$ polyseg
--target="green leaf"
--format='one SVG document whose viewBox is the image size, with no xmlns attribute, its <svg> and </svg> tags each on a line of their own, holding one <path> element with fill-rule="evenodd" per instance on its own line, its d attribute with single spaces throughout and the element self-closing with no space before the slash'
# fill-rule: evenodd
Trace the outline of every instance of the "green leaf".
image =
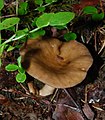
<svg viewBox="0 0 105 120">
<path fill-rule="evenodd" d="M 45 0 L 45 3 L 52 3 L 54 1 L 52 0 Z"/>
<path fill-rule="evenodd" d="M 71 33 L 67 33 L 64 35 L 64 39 L 67 41 L 74 40 L 78 37 L 77 36 L 75 33 L 69 32 Z"/>
<path fill-rule="evenodd" d="M 45 0 L 45 3 L 52 3 L 53 0 Z"/>
<path fill-rule="evenodd" d="M 99 21 L 103 19 L 104 19 L 104 13 L 100 13 L 100 14 L 97 13 L 92 15 L 92 19 L 95 21 Z"/>
<path fill-rule="evenodd" d="M 27 36 L 29 31 L 28 28 L 26 28 L 22 30 L 18 30 L 16 33 L 16 37 L 15 38 L 20 38 L 18 37 L 23 36 L 21 39 L 18 40 L 21 41 L 26 41 L 26 36 L 27 38 L 26 34 Z"/>
<path fill-rule="evenodd" d="M 49 25 L 54 26 L 63 26 L 71 21 L 75 16 L 76 15 L 72 12 L 60 12 L 56 13 L 55 14 L 53 13 L 45 13 L 38 18 L 36 22 L 37 27 L 41 28 L 45 27 Z"/>
<path fill-rule="evenodd" d="M 10 45 L 9 46 L 7 50 L 7 52 L 11 51 L 16 47 L 14 47 Z"/>
<path fill-rule="evenodd" d="M 43 4 L 43 0 L 35 0 L 35 2 L 36 4 L 41 6 Z"/>
<path fill-rule="evenodd" d="M 36 26 L 37 17 L 35 17 L 32 23 L 32 26 Z"/>
<path fill-rule="evenodd" d="M 23 35 L 28 33 L 29 32 L 28 28 L 26 28 L 22 30 L 18 30 L 16 33 L 16 38 Z"/>
<path fill-rule="evenodd" d="M 18 14 L 20 15 L 24 15 L 28 13 L 28 3 L 26 2 L 21 2 L 19 5 Z"/>
<path fill-rule="evenodd" d="M 25 71 L 21 64 L 21 58 L 23 57 L 19 56 L 17 59 L 18 64 L 19 68 L 18 66 L 18 72 L 23 73 L 25 73 Z"/>
<path fill-rule="evenodd" d="M 91 14 L 98 13 L 98 12 L 97 8 L 96 8 L 92 6 L 86 6 L 83 10 L 84 14 Z"/>
<path fill-rule="evenodd" d="M 8 71 L 16 71 L 18 68 L 18 66 L 14 64 L 9 64 L 4 68 Z"/>
<path fill-rule="evenodd" d="M 14 26 L 7 28 L 7 30 L 12 31 L 15 33 L 15 26 Z"/>
<path fill-rule="evenodd" d="M 45 0 L 45 3 L 50 3 L 57 2 L 57 0 Z"/>
<path fill-rule="evenodd" d="M 1 23 L 0 24 L 0 30 L 6 29 L 15 25 L 18 24 L 20 19 L 17 17 L 13 17 L 11 18 L 7 18 Z"/>
<path fill-rule="evenodd" d="M 36 9 L 40 12 L 44 12 L 45 11 L 45 7 L 41 6 L 43 7 L 39 7 Z"/>
<path fill-rule="evenodd" d="M 52 17 L 50 21 L 50 25 L 53 26 L 63 26 L 70 22 L 75 16 L 76 15 L 72 12 L 57 12 L 59 13 L 55 13 Z"/>
<path fill-rule="evenodd" d="M 25 82 L 26 78 L 26 74 L 24 73 L 18 73 L 16 76 L 16 81 L 20 83 L 21 83 Z"/>
<path fill-rule="evenodd" d="M 33 33 L 29 34 L 29 38 L 34 39 L 40 36 L 44 36 L 45 34 L 45 30 L 39 30 Z"/>
<path fill-rule="evenodd" d="M 1 11 L 4 6 L 4 0 L 0 0 L 0 9 Z"/>
<path fill-rule="evenodd" d="M 54 14 L 55 13 L 45 13 L 39 17 L 36 22 L 37 27 L 41 28 L 46 27 L 49 25 L 52 18 Z"/>
</svg>

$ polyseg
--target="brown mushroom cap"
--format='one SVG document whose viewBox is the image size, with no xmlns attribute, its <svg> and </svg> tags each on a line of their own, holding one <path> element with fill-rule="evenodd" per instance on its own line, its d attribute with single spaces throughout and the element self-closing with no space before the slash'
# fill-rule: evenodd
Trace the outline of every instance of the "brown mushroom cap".
<svg viewBox="0 0 105 120">
<path fill-rule="evenodd" d="M 22 64 L 23 66 L 30 75 L 46 84 L 47 84 L 55 88 L 65 88 L 74 86 L 83 81 L 86 76 L 88 70 L 92 64 L 93 60 L 87 48 L 82 44 L 74 40 L 67 42 L 61 42 L 60 40 L 53 38 L 45 40 L 43 40 L 40 38 L 33 40 L 28 40 L 26 44 L 26 45 L 23 46 L 20 51 L 20 55 L 22 56 Z"/>
</svg>

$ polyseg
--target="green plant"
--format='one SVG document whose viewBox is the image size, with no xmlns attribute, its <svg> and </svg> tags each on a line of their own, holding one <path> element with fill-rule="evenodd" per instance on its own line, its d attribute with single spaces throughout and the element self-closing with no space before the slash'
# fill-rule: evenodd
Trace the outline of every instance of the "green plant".
<svg viewBox="0 0 105 120">
<path fill-rule="evenodd" d="M 76 34 L 72 32 L 69 32 L 65 34 L 64 37 L 65 40 L 68 41 L 72 40 L 76 40 L 77 36 Z"/>
<path fill-rule="evenodd" d="M 38 6 L 35 10 L 38 10 L 40 12 L 44 12 L 46 8 L 46 6 L 48 6 L 55 2 L 57 2 L 57 0 L 44 0 L 46 1 L 42 0 L 35 0 L 35 4 L 39 5 Z M 45 4 L 44 5 L 44 3 L 45 3 Z"/>
<path fill-rule="evenodd" d="M 21 82 L 22 83 L 26 80 L 26 76 L 25 71 L 21 65 L 21 56 L 17 58 L 17 61 L 18 65 L 14 64 L 8 64 L 5 68 L 6 70 L 10 72 L 13 71 L 18 71 L 17 75 L 16 76 L 16 81 L 20 83 Z"/>
<path fill-rule="evenodd" d="M 32 37 L 34 38 L 45 34 L 45 31 L 41 29 L 50 25 L 51 26 L 64 26 L 72 20 L 75 16 L 75 14 L 71 12 L 59 12 L 57 13 L 45 13 L 40 16 L 36 21 L 36 26 L 38 27 L 30 31 L 28 31 L 28 29 L 23 30 L 19 31 L 19 29 L 14 36 L 12 37 L 14 38 L 11 38 L 3 43 L 5 46 L 5 42 L 6 43 L 17 40 L 25 36 Z M 16 64 L 14 67 L 14 64 L 10 65 L 9 68 L 11 68 L 11 65 L 14 69 L 15 70 L 19 69 L 18 70 L 19 72 L 16 76 L 17 83 L 18 82 L 24 82 L 26 78 L 25 73 L 22 73 L 19 71 L 21 67 L 16 67 Z M 5 70 L 9 70 L 10 69 L 7 69 Z M 8 68 L 7 66 L 6 68 Z M 11 71 L 13 69 L 10 70 Z M 23 79 L 20 79 L 21 78 Z"/>
<path fill-rule="evenodd" d="M 17 17 L 10 17 L 12 18 L 8 18 L 4 20 L 0 23 L 0 30 L 8 29 L 9 28 L 19 23 L 20 19 Z"/>
<path fill-rule="evenodd" d="M 87 6 L 83 9 L 83 13 L 88 15 L 89 13 L 91 15 L 93 20 L 95 21 L 99 21 L 104 19 L 104 13 L 102 12 L 98 13 L 98 12 L 97 8 L 96 8 L 92 6 Z"/>
<path fill-rule="evenodd" d="M 16 5 L 16 11 L 17 17 L 2 18 L 1 21 L 0 26 L 0 30 L 9 30 L 13 32 L 14 33 L 9 39 L 5 40 L 6 41 L 0 39 L 0 57 L 1 57 L 5 49 L 8 53 L 16 48 L 18 48 L 18 45 L 10 45 L 15 41 L 19 42 L 17 43 L 23 42 L 28 38 L 36 38 L 36 37 L 45 35 L 46 31 L 42 28 L 44 28 L 48 26 L 58 27 L 65 28 L 67 24 L 73 20 L 75 16 L 75 13 L 71 12 L 65 12 L 49 13 L 45 13 L 44 11 L 45 9 L 42 10 L 42 8 L 47 8 L 45 7 L 57 1 L 58 0 L 44 0 L 46 1 L 40 0 L 35 0 L 35 3 L 39 6 L 34 10 L 37 10 L 39 12 L 44 12 L 39 16 L 37 16 L 35 17 L 33 22 L 32 23 L 32 27 L 34 24 L 34 28 L 32 29 L 29 28 L 28 25 L 26 25 L 27 27 L 21 30 L 18 29 L 18 25 L 20 24 L 21 20 L 18 16 L 18 13 L 20 16 L 25 15 L 29 12 L 28 7 L 28 2 L 23 2 L 19 4 L 19 9 Z M 21 58 L 20 56 L 17 60 L 18 65 L 16 64 L 9 64 L 4 68 L 8 71 L 18 71 L 18 74 L 16 76 L 16 81 L 19 82 L 24 82 L 26 78 L 25 72 L 21 65 Z M 4 6 L 3 4 L 4 0 L 2 0 L 2 4 L 0 4 L 0 11 L 2 10 Z M 0 64 L 2 64 L 1 59 L 0 60 Z"/>
<path fill-rule="evenodd" d="M 0 3 L 0 12 L 4 6 L 4 0 L 1 0 Z"/>
<path fill-rule="evenodd" d="M 36 26 L 39 28 L 41 28 L 46 27 L 50 25 L 51 26 L 63 26 L 70 22 L 75 16 L 76 15 L 72 12 L 59 12 L 57 13 L 45 13 L 38 18 L 36 22 Z"/>
<path fill-rule="evenodd" d="M 26 36 L 29 37 L 31 36 L 29 35 L 36 34 L 37 36 L 40 35 L 38 36 L 44 35 L 45 32 L 44 32 L 45 31 L 41 29 L 50 25 L 51 26 L 64 26 L 68 23 L 73 19 L 74 19 L 75 15 L 73 12 L 59 12 L 57 13 L 46 13 L 42 14 L 38 19 L 37 17 L 36 24 L 37 28 L 34 29 L 29 31 L 28 28 L 21 30 L 16 31 L 14 35 L 10 38 L 4 42 L 0 45 L 0 49 L 8 43 L 18 40 Z M 11 26 L 15 25 L 16 23 L 20 22 L 18 21 L 20 20 L 15 18 L 17 20 L 14 22 L 15 24 L 12 24 L 13 23 L 8 20 L 12 20 L 9 18 L 4 21 L 7 21 L 11 22 L 5 26 L 2 26 L 2 29 L 5 29 L 10 27 Z M 14 21 L 14 17 L 13 19 Z M 40 31 L 44 31 L 42 32 Z"/>
<path fill-rule="evenodd" d="M 28 3 L 26 2 L 21 2 L 19 5 L 18 14 L 20 15 L 24 15 L 28 13 Z"/>
</svg>

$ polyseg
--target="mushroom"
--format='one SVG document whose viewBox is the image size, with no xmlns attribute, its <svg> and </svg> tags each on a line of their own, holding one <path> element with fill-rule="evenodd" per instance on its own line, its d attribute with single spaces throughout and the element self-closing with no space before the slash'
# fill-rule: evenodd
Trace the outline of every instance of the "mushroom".
<svg viewBox="0 0 105 120">
<path fill-rule="evenodd" d="M 45 39 L 43 39 L 39 37 L 40 38 L 34 39 L 30 39 L 24 44 L 20 50 L 20 54 L 22 57 L 22 64 L 28 74 L 30 74 L 30 75 L 44 83 L 45 83 L 45 85 L 39 92 L 40 95 L 42 96 L 46 96 L 52 94 L 55 88 L 65 88 L 72 87 L 82 82 L 86 76 L 87 72 L 91 65 L 92 65 L 93 61 L 92 57 L 88 50 L 83 44 L 78 42 L 75 40 L 74 40 L 67 42 L 63 42 L 55 38 Z"/>
</svg>

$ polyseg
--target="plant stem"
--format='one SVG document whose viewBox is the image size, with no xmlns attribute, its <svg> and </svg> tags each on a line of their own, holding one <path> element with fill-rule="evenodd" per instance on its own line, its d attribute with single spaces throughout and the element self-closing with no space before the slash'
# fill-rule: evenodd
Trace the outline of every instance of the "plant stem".
<svg viewBox="0 0 105 120">
<path fill-rule="evenodd" d="M 41 6 L 41 7 L 45 7 L 51 5 L 53 3 L 50 3 L 46 4 Z M 33 10 L 35 10 L 35 11 L 39 9 L 37 8 Z"/>
<path fill-rule="evenodd" d="M 17 38 L 15 33 L 11 38 L 10 38 L 4 42 L 5 43 L 0 44 L 0 47 L 3 45 L 8 43 L 11 42 L 18 40 L 28 35 L 28 33 L 26 34 L 24 34 L 18 37 Z M 41 28 L 37 28 L 32 30 L 29 32 L 29 34 L 34 32 L 40 29 Z"/>
<path fill-rule="evenodd" d="M 12 40 L 16 35 L 15 33 L 13 36 L 4 42 L 5 43 L 0 44 L 0 47 L 3 45 L 8 43 L 12 41 Z"/>
<path fill-rule="evenodd" d="M 28 32 L 31 33 L 36 32 L 37 31 L 41 29 L 42 28 L 36 28 Z"/>
</svg>

